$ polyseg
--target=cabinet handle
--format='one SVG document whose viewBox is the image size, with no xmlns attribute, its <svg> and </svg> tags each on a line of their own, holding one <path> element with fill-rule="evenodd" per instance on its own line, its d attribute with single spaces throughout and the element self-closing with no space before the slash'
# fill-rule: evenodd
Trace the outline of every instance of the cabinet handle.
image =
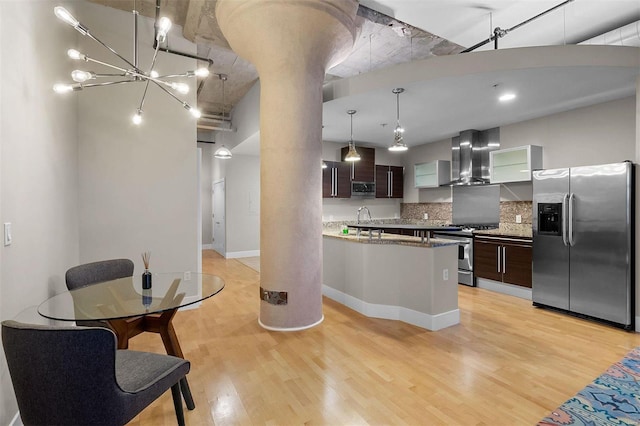
<svg viewBox="0 0 640 426">
<path fill-rule="evenodd" d="M 331 196 L 334 197 L 336 196 L 336 170 L 335 168 L 331 168 Z"/>
<path fill-rule="evenodd" d="M 389 197 L 393 196 L 392 195 L 393 175 L 392 175 L 391 171 L 388 171 L 387 173 L 388 183 L 387 181 L 388 187 L 387 196 Z"/>
<path fill-rule="evenodd" d="M 503 274 L 506 273 L 506 246 L 503 246 L 502 248 L 502 252 L 503 268 L 502 267 L 503 271 L 502 272 Z"/>
<path fill-rule="evenodd" d="M 332 196 L 337 196 L 337 187 L 338 169 L 336 168 L 332 168 Z"/>
<path fill-rule="evenodd" d="M 501 246 L 497 246 L 497 272 L 500 273 L 501 271 L 501 249 L 500 251 Z"/>
</svg>

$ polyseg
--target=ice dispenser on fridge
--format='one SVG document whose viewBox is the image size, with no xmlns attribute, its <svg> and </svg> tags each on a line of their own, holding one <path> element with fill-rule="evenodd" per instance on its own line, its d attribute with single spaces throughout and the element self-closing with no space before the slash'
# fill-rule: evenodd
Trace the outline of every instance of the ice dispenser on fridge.
<svg viewBox="0 0 640 426">
<path fill-rule="evenodd" d="M 538 234 L 547 235 L 555 235 L 559 236 L 562 235 L 562 203 L 538 203 Z"/>
</svg>

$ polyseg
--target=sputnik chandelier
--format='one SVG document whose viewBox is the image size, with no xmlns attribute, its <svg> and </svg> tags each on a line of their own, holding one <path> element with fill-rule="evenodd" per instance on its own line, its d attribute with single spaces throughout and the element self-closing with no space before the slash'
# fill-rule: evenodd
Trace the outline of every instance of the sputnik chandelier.
<svg viewBox="0 0 640 426">
<path fill-rule="evenodd" d="M 56 16 L 61 20 L 76 29 L 79 33 L 92 39 L 101 45 L 125 63 L 127 67 L 115 65 L 92 58 L 74 49 L 70 49 L 66 52 L 71 59 L 98 64 L 120 72 L 113 74 L 100 74 L 92 71 L 76 70 L 72 71 L 71 76 L 75 83 L 69 84 L 55 84 L 53 90 L 58 93 L 67 93 L 73 91 L 79 91 L 85 88 L 131 83 L 144 83 L 144 91 L 138 107 L 132 116 L 132 122 L 137 125 L 141 124 L 144 104 L 150 82 L 154 84 L 178 102 L 197 119 L 201 116 L 201 112 L 178 97 L 173 91 L 183 94 L 189 93 L 189 87 L 186 83 L 174 80 L 180 77 L 206 77 L 210 74 L 208 68 L 200 68 L 194 71 L 188 71 L 182 74 L 159 75 L 154 69 L 160 45 L 166 41 L 167 34 L 172 24 L 169 18 L 163 17 L 157 21 L 156 28 L 154 54 L 149 68 L 146 72 L 138 66 L 138 27 L 137 22 L 138 12 L 134 9 L 134 57 L 132 63 L 91 33 L 87 27 L 82 24 L 69 13 L 64 7 L 58 6 L 53 9 Z M 109 79 L 109 81 L 95 82 L 89 82 L 103 78 Z M 209 60 L 210 65 L 214 62 Z"/>
</svg>

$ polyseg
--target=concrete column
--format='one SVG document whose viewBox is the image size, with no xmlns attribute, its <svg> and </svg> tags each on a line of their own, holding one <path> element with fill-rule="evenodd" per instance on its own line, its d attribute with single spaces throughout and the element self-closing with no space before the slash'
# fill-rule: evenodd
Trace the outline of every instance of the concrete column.
<svg viewBox="0 0 640 426">
<path fill-rule="evenodd" d="M 260 115 L 261 221 L 261 287 L 268 292 L 287 292 L 287 304 L 273 304 L 264 300 L 261 294 L 259 323 L 265 328 L 275 330 L 297 330 L 312 327 L 322 321 L 322 190 L 321 186 L 322 124 L 322 85 L 326 69 L 342 61 L 351 51 L 357 32 L 355 21 L 358 4 L 356 0 L 217 0 L 216 15 L 221 29 L 233 50 L 256 66 L 261 82 Z"/>
</svg>

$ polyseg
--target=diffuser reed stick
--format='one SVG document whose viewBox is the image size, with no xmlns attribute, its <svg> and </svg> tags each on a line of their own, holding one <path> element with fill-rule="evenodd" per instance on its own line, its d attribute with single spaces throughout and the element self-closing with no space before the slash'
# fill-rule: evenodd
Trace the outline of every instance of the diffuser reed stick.
<svg viewBox="0 0 640 426">
<path fill-rule="evenodd" d="M 145 270 L 147 270 L 149 269 L 149 265 L 151 252 L 149 251 L 142 253 L 142 258 Z"/>
</svg>

